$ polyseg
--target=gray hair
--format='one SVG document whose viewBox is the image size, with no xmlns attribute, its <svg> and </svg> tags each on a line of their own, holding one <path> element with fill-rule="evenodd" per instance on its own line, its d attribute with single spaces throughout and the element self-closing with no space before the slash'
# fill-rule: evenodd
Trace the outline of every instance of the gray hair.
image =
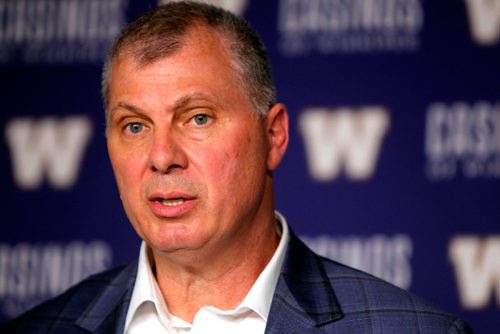
<svg viewBox="0 0 500 334">
<path fill-rule="evenodd" d="M 204 3 L 192 1 L 181 1 L 162 5 L 142 15 L 124 29 L 114 43 L 108 55 L 103 68 L 102 77 L 102 95 L 105 108 L 108 109 L 111 71 L 113 63 L 124 50 L 136 60 L 139 66 L 149 64 L 168 56 L 179 50 L 183 44 L 183 40 L 190 28 L 200 24 L 208 26 L 221 34 L 227 40 L 230 50 L 233 55 L 233 65 L 241 80 L 254 110 L 258 116 L 265 116 L 267 110 L 276 103 L 276 95 L 273 83 L 269 61 L 266 54 L 264 46 L 256 32 L 249 25 L 245 20 L 223 9 Z"/>
</svg>

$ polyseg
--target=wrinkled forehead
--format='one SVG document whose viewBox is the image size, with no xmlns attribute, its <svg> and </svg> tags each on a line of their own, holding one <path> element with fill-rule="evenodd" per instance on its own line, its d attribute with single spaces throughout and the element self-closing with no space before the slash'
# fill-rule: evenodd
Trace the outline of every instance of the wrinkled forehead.
<svg viewBox="0 0 500 334">
<path fill-rule="evenodd" d="M 198 85 L 200 89 L 217 89 L 221 87 L 226 91 L 232 91 L 232 95 L 239 95 L 245 100 L 250 100 L 246 85 L 242 84 L 241 76 L 235 66 L 225 40 L 217 33 L 210 29 L 193 29 L 183 39 L 182 44 L 178 44 L 176 50 L 171 52 L 166 56 L 159 57 L 146 63 L 138 59 L 134 49 L 124 50 L 114 61 L 110 79 L 110 98 L 115 97 L 122 85 L 132 82 L 145 84 L 155 82 L 169 88 L 167 90 L 180 88 L 187 89 L 192 89 Z M 134 87 L 140 88 L 140 84 Z"/>
<path fill-rule="evenodd" d="M 220 71 L 224 70 L 225 73 L 232 73 L 234 79 L 241 89 L 246 87 L 242 68 L 231 48 L 232 42 L 231 38 L 215 29 L 203 24 L 197 24 L 192 26 L 180 37 L 173 40 L 163 40 L 156 43 L 147 43 L 140 41 L 124 45 L 116 55 L 111 67 L 115 69 L 117 64 L 123 61 L 130 61 L 139 69 L 168 58 L 172 59 L 176 58 L 182 61 L 186 58 L 195 59 L 209 69 L 212 67 L 214 71 Z M 112 68 L 110 76 L 112 82 L 114 71 Z M 181 53 L 183 57 L 178 57 Z"/>
</svg>

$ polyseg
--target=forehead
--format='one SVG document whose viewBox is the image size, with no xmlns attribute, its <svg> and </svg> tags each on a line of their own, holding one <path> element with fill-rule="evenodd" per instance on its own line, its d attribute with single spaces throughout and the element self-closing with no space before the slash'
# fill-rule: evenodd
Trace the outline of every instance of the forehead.
<svg viewBox="0 0 500 334">
<path fill-rule="evenodd" d="M 175 52 L 146 64 L 141 64 L 132 50 L 125 50 L 119 54 L 114 63 L 111 73 L 110 98 L 115 101 L 116 94 L 120 95 L 126 90 L 130 92 L 142 88 L 161 86 L 165 88 L 165 96 L 172 97 L 170 93 L 174 91 L 189 94 L 189 90 L 200 89 L 221 97 L 231 94 L 231 98 L 243 98 L 249 104 L 250 99 L 244 88 L 245 86 L 234 61 L 227 38 L 212 28 L 201 26 L 195 26 L 188 31 L 182 39 L 180 46 Z"/>
<path fill-rule="evenodd" d="M 233 56 L 230 50 L 230 46 L 229 37 L 213 28 L 203 25 L 195 25 L 190 28 L 184 36 L 182 45 L 184 50 L 189 50 L 194 53 L 198 52 L 205 55 L 209 54 L 213 55 L 217 55 L 227 61 L 232 61 Z"/>
</svg>

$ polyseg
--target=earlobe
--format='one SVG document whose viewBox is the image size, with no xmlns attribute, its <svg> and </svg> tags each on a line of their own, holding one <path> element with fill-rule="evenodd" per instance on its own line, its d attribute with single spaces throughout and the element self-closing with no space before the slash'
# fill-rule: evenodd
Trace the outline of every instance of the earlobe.
<svg viewBox="0 0 500 334">
<path fill-rule="evenodd" d="M 267 160 L 267 168 L 271 171 L 275 170 L 278 166 L 286 150 L 289 139 L 288 116 L 286 108 L 284 104 L 278 103 L 273 106 L 268 112 L 266 116 L 266 128 L 269 144 L 269 150 Z"/>
</svg>

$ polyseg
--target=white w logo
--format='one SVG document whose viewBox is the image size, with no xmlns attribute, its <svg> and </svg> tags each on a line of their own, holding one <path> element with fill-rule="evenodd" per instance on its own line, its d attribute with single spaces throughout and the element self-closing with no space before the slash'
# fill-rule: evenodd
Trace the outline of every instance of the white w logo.
<svg viewBox="0 0 500 334">
<path fill-rule="evenodd" d="M 458 284 L 462 304 L 465 308 L 474 309 L 478 309 L 487 307 L 496 289 L 497 306 L 500 306 L 500 236 L 492 236 L 484 240 L 474 236 L 463 236 L 454 238 L 449 247 L 449 253 L 450 259 L 454 266 Z"/>
<path fill-rule="evenodd" d="M 500 0 L 464 0 L 467 6 L 472 34 L 477 43 L 483 45 L 489 45 L 497 43 L 500 39 Z"/>
<path fill-rule="evenodd" d="M 83 156 L 84 149 L 90 138 L 92 133 L 91 121 L 86 117 L 71 117 L 61 120 L 57 120 L 53 118 L 47 118 L 36 121 L 30 118 L 20 118 L 12 120 L 6 126 L 6 138 L 10 148 L 14 178 L 19 187 L 25 189 L 35 189 L 41 186 L 44 176 L 47 175 L 49 183 L 56 188 L 69 188 L 75 183 L 81 160 Z"/>
<path fill-rule="evenodd" d="M 309 109 L 304 112 L 299 120 L 299 124 L 304 140 L 311 176 L 319 181 L 328 181 L 333 180 L 340 174 L 342 167 L 345 167 L 345 172 L 350 179 L 357 180 L 364 180 L 370 178 L 373 174 L 383 138 L 389 127 L 389 115 L 386 109 L 379 107 L 365 107 L 360 109 L 340 108 L 333 109 L 321 108 Z"/>
</svg>

